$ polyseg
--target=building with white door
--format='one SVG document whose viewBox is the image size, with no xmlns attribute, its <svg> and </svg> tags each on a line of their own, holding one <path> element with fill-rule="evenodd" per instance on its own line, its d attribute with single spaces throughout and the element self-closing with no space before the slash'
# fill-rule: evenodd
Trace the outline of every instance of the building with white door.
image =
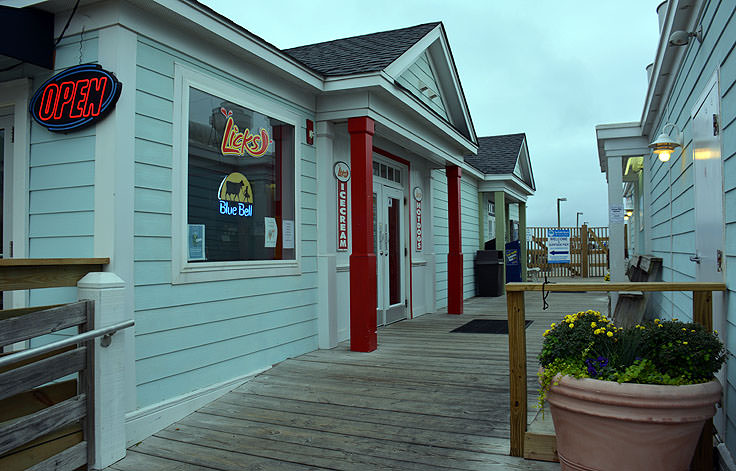
<svg viewBox="0 0 736 471">
<path fill-rule="evenodd" d="M 658 7 L 660 37 L 654 62 L 646 67 L 649 80 L 641 118 L 634 122 L 598 125 L 596 131 L 600 164 L 608 179 L 611 281 L 622 281 L 625 276 L 625 240 L 630 257 L 646 254 L 662 258 L 662 281 L 715 281 L 727 283 L 728 293 L 713 293 L 713 323 L 728 347 L 729 358 L 719 378 L 723 384 L 725 401 L 715 420 L 722 456 L 736 454 L 736 382 L 733 378 L 736 323 L 736 270 L 733 266 L 736 243 L 735 221 L 736 199 L 734 172 L 736 168 L 736 70 L 736 3 L 708 0 L 668 0 Z M 652 297 L 651 315 L 691 319 L 693 302 L 689 292 L 665 292 Z M 674 145 L 671 152 L 653 153 L 653 143 L 663 137 Z"/>
<path fill-rule="evenodd" d="M 478 141 L 443 24 L 433 23 L 282 50 L 194 0 L 18 1 L 24 8 L 0 7 L 0 28 L 14 28 L 19 38 L 0 49 L 0 161 L 3 177 L 3 256 L 17 258 L 110 257 L 108 269 L 122 279 L 125 310 L 136 326 L 127 332 L 124 381 L 110 388 L 108 400 L 125 405 L 125 436 L 101 438 L 119 451 L 180 418 L 281 360 L 349 340 L 353 351 L 377 349 L 377 326 L 446 308 L 450 314 L 462 314 L 464 299 L 474 295 L 473 256 L 484 240 L 488 193 L 504 204 L 523 202 L 534 189 L 525 137 L 515 148 L 521 166 L 503 181 L 464 160 L 478 152 Z M 2 300 L 6 308 L 65 303 L 78 298 L 74 287 L 7 293 Z"/>
</svg>

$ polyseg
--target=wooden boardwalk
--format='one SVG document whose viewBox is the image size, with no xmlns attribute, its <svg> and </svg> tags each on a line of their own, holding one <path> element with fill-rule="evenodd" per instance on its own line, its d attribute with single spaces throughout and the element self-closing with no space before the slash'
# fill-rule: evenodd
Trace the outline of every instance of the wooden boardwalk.
<svg viewBox="0 0 736 471">
<path fill-rule="evenodd" d="M 449 333 L 453 329 L 473 319 L 506 319 L 505 297 L 467 299 L 463 316 L 434 313 L 379 329 L 379 350 L 369 353 L 351 353 L 345 343 L 332 350 L 319 350 L 278 364 L 223 397 L 129 449 L 126 457 L 108 469 L 121 471 L 206 470 L 288 470 L 323 469 L 360 471 L 392 469 L 411 470 L 560 470 L 559 464 L 509 457 L 508 335 Z M 534 321 L 527 329 L 529 363 L 529 418 L 536 413 L 536 355 L 541 345 L 541 333 L 564 314 L 587 308 L 604 309 L 606 295 L 553 293 L 547 298 L 551 308 L 543 312 L 540 293 L 526 293 L 527 318 Z"/>
</svg>

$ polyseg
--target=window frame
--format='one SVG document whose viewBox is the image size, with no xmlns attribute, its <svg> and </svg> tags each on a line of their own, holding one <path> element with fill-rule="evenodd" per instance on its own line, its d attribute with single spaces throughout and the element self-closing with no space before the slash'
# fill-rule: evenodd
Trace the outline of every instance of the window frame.
<svg viewBox="0 0 736 471">
<path fill-rule="evenodd" d="M 304 139 L 300 116 L 286 104 L 255 90 L 252 86 L 225 82 L 222 77 L 214 76 L 193 70 L 177 63 L 175 67 L 173 132 L 172 185 L 172 284 L 178 284 L 262 277 L 301 275 L 301 226 L 300 222 L 301 180 L 301 143 Z M 190 88 L 194 88 L 294 126 L 294 158 L 295 260 L 196 261 L 191 263 L 188 259 L 187 235 L 188 195 L 188 134 Z"/>
</svg>

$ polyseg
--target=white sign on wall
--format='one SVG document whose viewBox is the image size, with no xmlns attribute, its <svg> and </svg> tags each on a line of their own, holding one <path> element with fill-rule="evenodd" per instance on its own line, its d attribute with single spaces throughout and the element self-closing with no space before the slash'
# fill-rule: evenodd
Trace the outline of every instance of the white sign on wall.
<svg viewBox="0 0 736 471">
<path fill-rule="evenodd" d="M 548 263 L 553 264 L 566 263 L 570 263 L 570 229 L 547 229 L 547 255 Z"/>
<path fill-rule="evenodd" d="M 413 192 L 415 201 L 416 230 L 416 251 L 422 251 L 422 215 L 421 202 L 423 197 L 423 193 L 420 187 L 415 187 Z"/>
<path fill-rule="evenodd" d="M 624 214 L 625 214 L 623 205 L 611 205 L 609 209 L 609 223 L 620 223 L 624 222 Z"/>
<path fill-rule="evenodd" d="M 350 169 L 347 163 L 338 160 L 334 167 L 334 172 L 337 182 L 337 251 L 347 251 L 349 246 L 348 235 L 348 183 L 350 176 Z"/>
</svg>

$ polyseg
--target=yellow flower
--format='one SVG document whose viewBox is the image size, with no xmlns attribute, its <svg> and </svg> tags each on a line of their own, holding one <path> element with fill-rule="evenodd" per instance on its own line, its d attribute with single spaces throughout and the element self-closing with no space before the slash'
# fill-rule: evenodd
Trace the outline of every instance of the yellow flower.
<svg viewBox="0 0 736 471">
<path fill-rule="evenodd" d="M 660 321 L 660 319 L 656 318 L 654 320 L 655 323 L 659 323 Z"/>
<path fill-rule="evenodd" d="M 552 323 L 550 327 L 553 328 L 556 326 L 556 323 Z"/>
<path fill-rule="evenodd" d="M 596 329 L 594 332 L 595 335 L 599 335 L 601 333 L 601 329 Z"/>
<path fill-rule="evenodd" d="M 687 329 L 686 328 L 682 328 L 682 331 L 686 331 Z"/>
<path fill-rule="evenodd" d="M 550 330 L 546 330 L 543 334 L 543 336 L 547 336 L 550 332 Z"/>
<path fill-rule="evenodd" d="M 574 323 L 570 323 L 569 326 L 569 328 L 574 328 Z"/>
<path fill-rule="evenodd" d="M 694 329 L 690 331 L 693 333 L 697 333 L 696 332 Z"/>
<path fill-rule="evenodd" d="M 595 328 L 597 325 L 595 322 L 591 322 L 591 328 Z"/>
<path fill-rule="evenodd" d="M 662 324 L 658 324 L 658 327 L 661 328 L 664 326 Z"/>
<path fill-rule="evenodd" d="M 681 342 L 684 344 L 682 345 L 686 345 L 689 343 L 686 341 Z"/>
<path fill-rule="evenodd" d="M 613 335 L 613 333 L 609 331 L 608 333 L 607 331 L 607 335 L 608 337 L 612 337 Z"/>
</svg>

